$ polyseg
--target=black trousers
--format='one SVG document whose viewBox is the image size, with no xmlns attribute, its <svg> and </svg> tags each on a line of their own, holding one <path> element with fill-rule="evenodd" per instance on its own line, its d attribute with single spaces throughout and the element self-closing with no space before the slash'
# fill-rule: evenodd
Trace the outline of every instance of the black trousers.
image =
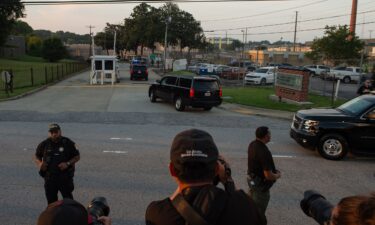
<svg viewBox="0 0 375 225">
<path fill-rule="evenodd" d="M 52 175 L 45 178 L 45 182 L 44 186 L 45 190 L 45 194 L 47 199 L 48 204 L 52 203 L 58 200 L 58 192 L 60 191 L 61 195 L 65 198 L 73 199 L 73 197 L 72 193 L 74 189 L 73 177 L 72 177 L 67 174 L 60 174 L 56 175 Z"/>
</svg>

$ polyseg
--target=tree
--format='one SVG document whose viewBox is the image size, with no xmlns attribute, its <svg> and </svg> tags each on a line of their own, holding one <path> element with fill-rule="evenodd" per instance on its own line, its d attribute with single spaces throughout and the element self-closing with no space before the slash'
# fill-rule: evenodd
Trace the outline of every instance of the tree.
<svg viewBox="0 0 375 225">
<path fill-rule="evenodd" d="M 67 51 L 60 38 L 53 37 L 45 40 L 44 39 L 42 50 L 42 55 L 44 59 L 46 59 L 51 62 L 55 62 L 67 56 Z"/>
<path fill-rule="evenodd" d="M 312 51 L 308 54 L 305 55 L 313 60 L 321 59 L 331 61 L 335 66 L 342 63 L 353 64 L 360 58 L 360 53 L 364 46 L 364 42 L 360 41 L 358 37 L 351 33 L 346 25 L 342 26 L 333 26 L 332 27 L 326 26 L 325 31 L 324 37 L 314 39 L 313 43 L 311 47 Z"/>
<path fill-rule="evenodd" d="M 27 52 L 29 55 L 36 56 L 42 56 L 42 50 L 43 42 L 41 38 L 37 36 L 33 35 L 32 35 L 27 38 Z"/>
<path fill-rule="evenodd" d="M 23 12 L 24 10 L 24 6 L 21 2 L 20 0 L 2 0 L 0 3 L 0 46 L 3 46 L 5 43 L 7 38 L 11 31 L 14 24 L 17 19 L 24 16 Z"/>
<path fill-rule="evenodd" d="M 33 28 L 27 23 L 23 21 L 19 20 L 18 20 L 16 21 L 15 21 L 14 25 L 11 31 L 11 34 L 14 35 L 21 35 L 26 37 L 26 36 L 31 34 L 33 32 Z"/>
</svg>

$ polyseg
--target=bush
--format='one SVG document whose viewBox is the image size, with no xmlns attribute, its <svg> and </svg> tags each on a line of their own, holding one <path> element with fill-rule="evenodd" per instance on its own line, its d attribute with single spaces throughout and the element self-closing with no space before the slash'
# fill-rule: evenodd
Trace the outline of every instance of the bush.
<svg viewBox="0 0 375 225">
<path fill-rule="evenodd" d="M 55 62 L 67 56 L 67 51 L 60 38 L 53 37 L 45 40 L 44 39 L 42 50 L 42 57 L 47 60 L 51 62 Z"/>
</svg>

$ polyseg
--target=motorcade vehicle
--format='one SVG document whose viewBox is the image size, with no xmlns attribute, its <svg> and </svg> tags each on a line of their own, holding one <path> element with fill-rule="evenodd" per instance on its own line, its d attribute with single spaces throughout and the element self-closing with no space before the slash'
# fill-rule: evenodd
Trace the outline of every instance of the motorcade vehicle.
<svg viewBox="0 0 375 225">
<path fill-rule="evenodd" d="M 315 109 L 301 110 L 296 113 L 291 124 L 290 135 L 295 141 L 303 146 L 314 150 L 317 149 L 320 155 L 326 159 L 335 160 L 343 159 L 349 153 L 361 155 L 375 155 L 375 93 L 360 96 L 351 100 L 336 108 L 328 109 Z"/>
<path fill-rule="evenodd" d="M 147 81 L 148 79 L 148 70 L 146 65 L 136 64 L 132 64 L 130 70 L 130 80 L 132 80 L 143 79 Z"/>
<path fill-rule="evenodd" d="M 326 73 L 330 71 L 330 68 L 328 66 L 322 65 L 307 65 L 303 67 L 310 71 L 310 76 L 320 76 L 322 73 L 326 72 Z"/>
<path fill-rule="evenodd" d="M 343 81 L 345 83 L 351 83 L 352 81 L 359 82 L 360 80 L 361 75 L 363 75 L 362 69 L 359 67 L 345 67 L 345 69 L 344 69 L 341 67 L 337 68 L 339 69 L 335 68 L 330 70 L 328 74 L 328 78 L 337 80 L 339 79 Z"/>
<path fill-rule="evenodd" d="M 275 83 L 274 82 L 277 70 L 275 67 L 261 67 L 255 70 L 255 71 L 247 73 L 244 79 L 244 83 L 245 85 L 250 84 L 256 84 L 263 85 Z"/>
<path fill-rule="evenodd" d="M 200 76 L 178 75 L 168 75 L 159 80 L 158 80 L 149 87 L 148 96 L 149 94 L 150 101 L 154 103 L 157 99 L 161 99 L 165 101 L 174 103 L 175 109 L 178 111 L 182 111 L 188 106 L 196 108 L 202 108 L 207 111 L 211 110 L 212 107 L 220 105 L 222 102 L 222 91 L 220 83 L 218 79 L 214 77 L 208 76 Z"/>
</svg>

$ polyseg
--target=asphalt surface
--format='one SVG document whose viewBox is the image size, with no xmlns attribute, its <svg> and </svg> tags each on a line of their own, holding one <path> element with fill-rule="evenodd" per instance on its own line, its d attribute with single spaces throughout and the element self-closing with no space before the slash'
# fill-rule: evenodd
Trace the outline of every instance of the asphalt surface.
<svg viewBox="0 0 375 225">
<path fill-rule="evenodd" d="M 43 187 L 43 180 L 38 176 L 36 168 L 31 159 L 38 143 L 46 137 L 48 123 L 57 122 L 61 125 L 63 134 L 72 139 L 78 144 L 82 158 L 77 164 L 74 197 L 86 206 L 94 196 L 105 196 L 109 203 L 114 225 L 144 224 L 144 215 L 147 205 L 153 200 L 162 199 L 174 192 L 176 186 L 168 171 L 170 145 L 176 133 L 189 128 L 198 128 L 206 130 L 212 134 L 221 152 L 231 163 L 234 179 L 238 188 L 247 189 L 246 179 L 247 147 L 256 127 L 263 125 L 270 126 L 272 133 L 272 142 L 268 145 L 274 156 L 276 165 L 282 172 L 282 177 L 271 190 L 271 200 L 267 212 L 269 225 L 282 225 L 299 224 L 312 225 L 317 223 L 304 215 L 298 205 L 306 189 L 317 189 L 334 204 L 342 197 L 354 194 L 367 193 L 375 190 L 375 158 L 350 157 L 340 162 L 324 160 L 317 153 L 304 149 L 289 138 L 290 113 L 281 116 L 281 112 L 242 107 L 235 105 L 224 105 L 209 112 L 198 109 L 189 109 L 183 112 L 177 112 L 172 105 L 164 102 L 150 103 L 147 94 L 148 84 L 159 77 L 151 72 L 150 82 L 129 80 L 128 66 L 123 64 L 121 72 L 121 82 L 113 86 L 88 86 L 88 73 L 81 74 L 29 96 L 13 101 L 0 102 L 0 184 L 1 188 L 0 197 L 1 201 L 0 208 L 1 224 L 34 225 L 39 214 L 46 206 Z"/>
</svg>

